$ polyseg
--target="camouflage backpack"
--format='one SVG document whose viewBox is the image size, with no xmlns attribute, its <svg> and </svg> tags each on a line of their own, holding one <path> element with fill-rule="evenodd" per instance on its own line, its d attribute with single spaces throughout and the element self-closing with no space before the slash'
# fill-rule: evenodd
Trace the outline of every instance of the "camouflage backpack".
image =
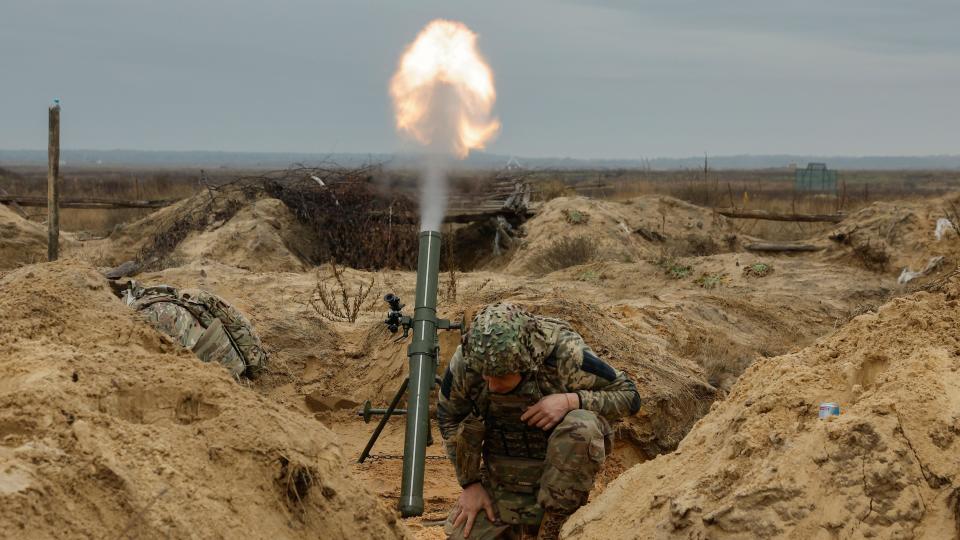
<svg viewBox="0 0 960 540">
<path fill-rule="evenodd" d="M 254 376 L 267 365 L 268 357 L 257 334 L 245 316 L 218 296 L 199 289 L 178 289 L 165 285 L 143 287 L 132 280 L 124 294 L 124 302 L 143 314 L 152 325 L 179 341 L 183 346 L 190 349 L 204 362 L 216 361 L 224 365 L 235 378 L 243 374 Z"/>
</svg>

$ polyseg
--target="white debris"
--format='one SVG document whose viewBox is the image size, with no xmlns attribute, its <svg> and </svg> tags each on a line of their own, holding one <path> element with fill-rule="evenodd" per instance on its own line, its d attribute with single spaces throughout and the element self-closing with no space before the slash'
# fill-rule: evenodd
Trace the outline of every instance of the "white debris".
<svg viewBox="0 0 960 540">
<path fill-rule="evenodd" d="M 936 223 L 936 226 L 934 234 L 937 241 L 940 241 L 945 234 L 949 231 L 953 229 L 953 224 L 949 219 L 943 218 L 939 218 Z"/>
<path fill-rule="evenodd" d="M 897 282 L 899 285 L 903 285 L 916 278 L 921 276 L 923 272 L 914 272 L 905 267 L 898 278 Z"/>
<path fill-rule="evenodd" d="M 944 258 L 943 256 L 938 256 L 930 259 L 923 269 L 917 272 L 912 271 L 905 267 L 898 278 L 897 283 L 903 285 L 918 277 L 928 274 L 940 266 Z"/>
<path fill-rule="evenodd" d="M 311 175 L 311 179 L 312 179 L 318 184 L 323 187 L 325 187 L 325 183 L 320 178 L 315 175 Z"/>
</svg>

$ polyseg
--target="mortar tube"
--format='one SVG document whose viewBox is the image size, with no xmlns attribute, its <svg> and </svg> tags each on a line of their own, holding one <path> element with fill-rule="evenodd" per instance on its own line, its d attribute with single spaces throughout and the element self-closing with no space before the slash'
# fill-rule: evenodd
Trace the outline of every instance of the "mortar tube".
<svg viewBox="0 0 960 540">
<path fill-rule="evenodd" d="M 409 366 L 409 383 L 407 391 L 407 410 L 401 492 L 399 507 L 402 517 L 421 516 L 424 508 L 423 487 L 426 447 L 429 436 L 429 406 L 430 394 L 435 383 L 435 376 L 438 365 L 437 317 L 436 312 L 441 244 L 441 232 L 428 230 L 420 232 L 414 314 L 412 318 L 413 338 L 408 348 Z"/>
</svg>

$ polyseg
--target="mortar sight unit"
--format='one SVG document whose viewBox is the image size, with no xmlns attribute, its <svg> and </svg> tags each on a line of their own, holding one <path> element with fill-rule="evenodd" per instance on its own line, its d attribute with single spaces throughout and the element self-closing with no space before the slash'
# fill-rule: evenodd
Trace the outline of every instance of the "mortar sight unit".
<svg viewBox="0 0 960 540">
<path fill-rule="evenodd" d="M 384 322 L 392 333 L 403 330 L 399 339 L 407 339 L 412 329 L 412 339 L 408 347 L 409 373 L 386 409 L 382 411 L 365 407 L 366 419 L 372 414 L 383 414 L 359 459 L 363 463 L 390 417 L 395 414 L 406 414 L 401 493 L 399 507 L 402 517 L 420 516 L 424 510 L 423 487 L 426 446 L 432 443 L 429 414 L 430 391 L 440 382 L 436 374 L 439 362 L 439 347 L 438 330 L 461 330 L 461 324 L 438 318 L 436 313 L 441 237 L 439 231 L 420 231 L 414 308 L 412 316 L 404 315 L 401 299 L 391 292 L 384 297 L 390 309 Z M 407 407 L 402 412 L 396 408 L 405 392 L 407 396 Z"/>
</svg>

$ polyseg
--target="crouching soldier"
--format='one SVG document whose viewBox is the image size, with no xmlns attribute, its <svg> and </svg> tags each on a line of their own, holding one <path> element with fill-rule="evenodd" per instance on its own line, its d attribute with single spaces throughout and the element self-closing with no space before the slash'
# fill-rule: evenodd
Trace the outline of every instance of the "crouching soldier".
<svg viewBox="0 0 960 540">
<path fill-rule="evenodd" d="M 445 447 L 463 490 L 446 523 L 446 534 L 452 538 L 490 539 L 522 537 L 536 533 L 538 539 L 556 539 L 567 517 L 585 503 L 602 463 L 613 447 L 612 421 L 638 412 L 641 400 L 633 381 L 598 358 L 578 334 L 563 321 L 535 316 L 509 304 L 493 304 L 480 311 L 464 334 L 464 342 L 455 352 L 441 382 L 438 417 Z"/>
</svg>

